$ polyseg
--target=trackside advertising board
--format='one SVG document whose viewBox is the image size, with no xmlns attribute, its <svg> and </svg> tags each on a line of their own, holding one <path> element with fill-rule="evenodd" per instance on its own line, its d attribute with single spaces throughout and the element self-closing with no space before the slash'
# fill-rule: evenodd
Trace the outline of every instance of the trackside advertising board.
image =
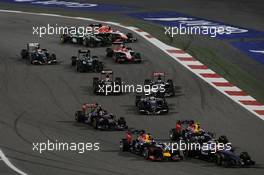
<svg viewBox="0 0 264 175">
<path fill-rule="evenodd" d="M 181 34 L 192 34 L 195 32 L 194 31 L 200 35 L 206 35 L 217 38 L 218 39 L 226 39 L 247 38 L 252 38 L 257 37 L 264 36 L 264 32 L 258 31 L 251 29 L 246 28 L 232 25 L 223 23 L 224 22 L 218 22 L 201 18 L 195 17 L 188 15 L 180 13 L 174 12 L 144 12 L 140 13 L 128 13 L 127 15 L 143 20 L 160 24 L 165 27 L 174 27 L 174 33 Z M 218 33 L 216 34 L 212 32 L 214 32 L 216 28 L 222 30 Z M 192 33 L 188 33 L 188 31 L 190 32 Z"/>
<path fill-rule="evenodd" d="M 60 8 L 64 8 L 80 10 L 98 11 L 102 12 L 117 11 L 127 11 L 132 10 L 132 7 L 117 5 L 108 4 L 96 3 L 83 2 L 79 2 L 72 0 L 0 0 L 0 2 L 10 3 L 17 4 L 25 4 L 37 6 L 56 7 Z"/>
</svg>

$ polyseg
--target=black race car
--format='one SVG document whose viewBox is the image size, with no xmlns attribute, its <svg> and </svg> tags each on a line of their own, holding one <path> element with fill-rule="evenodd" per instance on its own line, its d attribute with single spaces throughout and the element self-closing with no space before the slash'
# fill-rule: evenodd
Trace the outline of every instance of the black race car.
<svg viewBox="0 0 264 175">
<path fill-rule="evenodd" d="M 155 86 L 156 92 L 152 92 L 154 93 L 158 92 L 157 95 L 163 97 L 161 96 L 168 97 L 175 96 L 175 91 L 173 81 L 170 79 L 168 79 L 166 80 L 164 72 L 153 72 L 152 77 L 152 79 L 146 79 L 145 78 L 144 85 L 150 85 L 152 88 L 153 90 L 153 86 Z"/>
<path fill-rule="evenodd" d="M 58 63 L 56 57 L 57 56 L 53 53 L 51 54 L 45 49 L 41 49 L 39 43 L 28 43 L 26 49 L 22 49 L 21 51 L 21 55 L 22 59 L 27 59 L 29 60 L 31 64 L 36 65 L 49 65 L 56 64 Z"/>
<path fill-rule="evenodd" d="M 172 151 L 172 149 L 168 146 L 163 145 L 165 144 L 158 143 L 153 140 L 150 135 L 143 130 L 135 130 L 127 132 L 125 138 L 121 139 L 120 142 L 120 151 L 125 152 L 129 152 L 142 156 L 147 160 L 158 161 L 166 161 L 164 160 L 171 161 L 178 161 L 183 159 L 183 155 L 178 151 Z"/>
<path fill-rule="evenodd" d="M 100 72 L 102 71 L 104 66 L 102 62 L 98 60 L 98 57 L 96 56 L 91 56 L 90 50 L 79 50 L 77 56 L 72 56 L 71 61 L 72 61 L 71 65 L 74 66 L 76 66 L 76 71 L 79 72 Z"/>
<path fill-rule="evenodd" d="M 255 161 L 253 161 L 247 152 L 242 152 L 239 154 L 235 153 L 235 151 L 231 150 L 224 150 L 222 151 L 218 151 L 215 155 L 215 161 L 218 166 L 231 167 L 248 167 L 254 165 L 255 165 Z"/>
<path fill-rule="evenodd" d="M 137 95 L 136 97 L 135 104 L 139 113 L 143 114 L 152 115 L 158 115 L 165 114 L 169 112 L 169 108 L 167 102 L 165 98 L 159 98 L 152 94 L 148 96 L 144 95 Z"/>
<path fill-rule="evenodd" d="M 100 77 L 94 77 L 93 80 L 93 90 L 94 94 L 101 95 L 119 94 L 123 93 L 122 92 L 122 87 L 121 89 L 122 81 L 120 77 L 113 78 L 113 71 L 111 70 L 103 70 Z"/>
<path fill-rule="evenodd" d="M 119 117 L 121 118 L 116 119 L 116 116 L 110 113 L 109 113 L 96 104 L 84 104 L 88 106 L 87 107 L 85 110 L 76 111 L 75 115 L 75 119 L 77 122 L 86 123 L 90 124 L 94 129 L 105 130 L 126 130 L 128 127 L 126 123 L 126 121 L 124 117 Z"/>
<path fill-rule="evenodd" d="M 79 34 L 72 34 L 68 33 L 70 34 L 65 34 L 61 35 L 60 39 L 62 43 L 70 43 L 77 44 L 89 47 L 104 47 L 109 46 L 113 43 L 112 42 L 109 37 L 106 37 L 105 35 L 90 33 L 92 34 L 83 34 L 85 35 Z"/>
</svg>

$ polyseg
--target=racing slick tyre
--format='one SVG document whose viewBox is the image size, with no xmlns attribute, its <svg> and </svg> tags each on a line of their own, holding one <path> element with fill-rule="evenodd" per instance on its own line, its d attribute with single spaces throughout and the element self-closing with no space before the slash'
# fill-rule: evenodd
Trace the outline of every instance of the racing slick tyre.
<svg viewBox="0 0 264 175">
<path fill-rule="evenodd" d="M 29 55 L 28 56 L 28 51 L 26 49 L 22 49 L 21 51 L 21 55 L 22 59 L 27 59 Z"/>
<path fill-rule="evenodd" d="M 98 62 L 95 68 L 95 72 L 99 73 L 100 72 L 103 70 L 103 63 L 102 62 Z"/>
<path fill-rule="evenodd" d="M 125 152 L 129 151 L 129 146 L 130 148 L 129 144 L 130 145 L 127 139 L 122 139 L 120 142 L 120 151 Z"/>
<path fill-rule="evenodd" d="M 61 43 L 65 43 L 69 40 L 68 39 L 66 36 L 67 35 L 61 35 L 60 39 Z"/>
<path fill-rule="evenodd" d="M 223 164 L 222 159 L 222 158 L 221 154 L 219 154 L 217 153 L 215 158 L 215 162 L 217 166 L 221 166 Z"/>
<path fill-rule="evenodd" d="M 88 46 L 88 42 L 89 42 L 87 38 L 83 38 L 82 45 L 86 47 Z"/>
<path fill-rule="evenodd" d="M 135 55 L 134 56 L 137 61 L 135 62 L 137 63 L 141 63 L 142 61 L 140 53 L 135 53 Z"/>
<path fill-rule="evenodd" d="M 228 136 L 222 135 L 220 137 L 219 135 L 218 142 L 220 143 L 227 144 L 229 141 L 227 137 Z"/>
<path fill-rule="evenodd" d="M 120 77 L 116 77 L 115 80 L 115 84 L 120 86 L 119 90 L 119 94 L 123 93 L 122 92 L 121 86 L 122 84 L 122 79 Z"/>
<path fill-rule="evenodd" d="M 138 106 L 139 100 L 140 102 L 141 96 L 140 95 L 136 95 L 135 106 Z"/>
<path fill-rule="evenodd" d="M 51 60 L 56 60 L 56 56 L 53 52 L 50 57 Z"/>
<path fill-rule="evenodd" d="M 127 127 L 125 118 L 124 117 L 120 117 L 117 121 L 117 123 L 119 126 L 123 126 L 122 125 L 126 127 Z"/>
<path fill-rule="evenodd" d="M 72 56 L 71 59 L 71 65 L 74 66 L 75 66 L 77 61 L 77 57 L 76 56 Z"/>
<path fill-rule="evenodd" d="M 92 126 L 94 129 L 98 129 L 98 123 L 97 119 L 94 119 L 92 122 Z"/>
<path fill-rule="evenodd" d="M 149 79 L 145 79 L 144 84 L 145 85 L 150 85 L 151 84 L 151 80 Z"/>
<path fill-rule="evenodd" d="M 142 154 L 145 159 L 148 160 L 149 158 L 149 149 L 145 147 Z"/>
<path fill-rule="evenodd" d="M 96 41 L 94 39 L 91 39 L 87 42 L 87 46 L 91 48 L 97 47 Z"/>
<path fill-rule="evenodd" d="M 179 140 L 179 134 L 176 133 L 176 129 L 171 129 L 169 133 L 169 136 L 171 141 L 175 141 Z"/>
<path fill-rule="evenodd" d="M 114 52 L 111 48 L 107 48 L 106 51 L 106 57 L 113 57 L 114 53 Z"/>
<path fill-rule="evenodd" d="M 97 94 L 98 93 L 98 89 L 99 79 L 98 77 L 94 77 L 93 80 L 93 90 L 94 94 Z"/>
<path fill-rule="evenodd" d="M 75 114 L 75 119 L 77 122 L 84 123 L 85 121 L 85 115 L 83 111 L 77 111 Z"/>
<path fill-rule="evenodd" d="M 168 78 L 167 83 L 169 83 L 169 93 L 171 93 L 171 96 L 175 96 L 175 93 L 173 81 L 170 79 L 169 80 Z"/>
</svg>

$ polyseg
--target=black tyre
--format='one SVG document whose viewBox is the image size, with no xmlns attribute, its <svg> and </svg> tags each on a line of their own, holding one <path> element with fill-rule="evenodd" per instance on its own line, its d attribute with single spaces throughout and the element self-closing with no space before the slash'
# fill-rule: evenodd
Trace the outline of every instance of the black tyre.
<svg viewBox="0 0 264 175">
<path fill-rule="evenodd" d="M 139 100 L 140 102 L 141 97 L 142 96 L 138 95 L 137 94 L 135 102 L 135 106 L 138 106 Z"/>
<path fill-rule="evenodd" d="M 93 80 L 93 90 L 94 94 L 95 94 L 99 93 L 97 92 L 98 90 L 99 78 L 98 77 L 94 77 Z"/>
<path fill-rule="evenodd" d="M 88 46 L 88 42 L 89 42 L 87 38 L 83 38 L 82 45 L 83 43 L 83 46 L 87 47 Z"/>
<path fill-rule="evenodd" d="M 223 162 L 222 163 L 222 158 L 221 154 L 216 154 L 216 158 L 215 162 L 217 166 L 221 166 Z"/>
<path fill-rule="evenodd" d="M 122 139 L 120 142 L 120 151 L 125 152 L 129 151 L 129 146 L 130 148 L 129 144 L 130 145 L 127 139 Z"/>
<path fill-rule="evenodd" d="M 171 95 L 171 96 L 175 96 L 175 91 L 173 81 L 170 79 L 168 79 L 167 82 L 169 85 L 168 89 L 168 93 L 172 94 Z"/>
<path fill-rule="evenodd" d="M 53 52 L 50 56 L 51 61 L 52 60 L 56 60 L 56 56 Z"/>
<path fill-rule="evenodd" d="M 145 85 L 150 85 L 151 84 L 151 80 L 149 79 L 145 79 L 144 84 Z"/>
<path fill-rule="evenodd" d="M 98 62 L 96 67 L 95 71 L 99 73 L 100 72 L 103 70 L 103 63 L 102 62 Z"/>
<path fill-rule="evenodd" d="M 60 39 L 61 43 L 66 43 L 67 42 L 67 38 L 66 35 L 61 35 Z"/>
<path fill-rule="evenodd" d="M 92 122 L 92 126 L 94 129 L 98 129 L 98 123 L 97 119 L 94 119 Z"/>
<path fill-rule="evenodd" d="M 107 48 L 106 51 L 106 57 L 113 57 L 114 53 L 114 52 L 111 48 Z"/>
<path fill-rule="evenodd" d="M 133 38 L 133 34 L 131 33 L 127 33 L 126 35 L 129 39 Z"/>
<path fill-rule="evenodd" d="M 81 123 L 85 122 L 85 115 L 83 111 L 77 111 L 75 114 L 75 119 L 76 121 Z"/>
<path fill-rule="evenodd" d="M 29 55 L 28 56 L 28 51 L 26 49 L 22 49 L 21 52 L 21 58 L 23 59 L 27 59 Z"/>
<path fill-rule="evenodd" d="M 175 129 L 171 129 L 169 133 L 170 140 L 173 141 L 177 141 L 179 139 L 178 134 L 177 134 Z"/>
<path fill-rule="evenodd" d="M 71 65 L 74 66 L 75 66 L 77 61 L 77 57 L 76 56 L 72 56 L 71 59 Z"/>
<path fill-rule="evenodd" d="M 142 153 L 144 158 L 147 160 L 149 159 L 149 149 L 148 148 L 144 148 L 143 153 Z"/>
</svg>

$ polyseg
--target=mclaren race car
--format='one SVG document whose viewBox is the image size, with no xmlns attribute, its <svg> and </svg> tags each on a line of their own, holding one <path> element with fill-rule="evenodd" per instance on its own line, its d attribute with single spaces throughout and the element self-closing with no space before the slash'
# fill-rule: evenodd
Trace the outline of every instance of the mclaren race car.
<svg viewBox="0 0 264 175">
<path fill-rule="evenodd" d="M 119 45 L 113 48 L 107 48 L 106 51 L 106 57 L 112 57 L 115 62 L 118 63 L 138 63 L 142 62 L 141 54 L 133 51 L 130 47 L 127 47 L 122 44 L 123 45 Z"/>
<path fill-rule="evenodd" d="M 123 139 L 120 140 L 120 151 L 125 152 L 129 152 L 142 156 L 147 160 L 158 161 L 178 161 L 183 159 L 183 155 L 178 151 L 172 151 L 172 149 L 168 146 L 166 146 L 163 144 L 155 142 L 151 137 L 151 135 L 143 130 L 134 130 L 132 131 L 128 131 Z"/>
<path fill-rule="evenodd" d="M 137 95 L 136 98 L 135 104 L 139 113 L 143 114 L 152 115 L 158 115 L 165 114 L 169 112 L 169 110 L 167 102 L 165 98 L 159 98 L 154 95 L 148 95 L 150 96 L 142 95 Z"/>
<path fill-rule="evenodd" d="M 151 87 L 156 86 L 156 87 L 158 94 L 156 95 L 161 96 L 168 97 L 175 96 L 175 91 L 173 81 L 171 79 L 167 79 L 167 81 L 165 77 L 165 72 L 153 72 L 152 75 L 152 79 L 145 79 L 144 84 L 145 85 L 150 85 Z M 155 93 L 154 91 L 153 93 Z"/>
<path fill-rule="evenodd" d="M 86 123 L 90 124 L 94 129 L 105 130 L 126 130 L 128 127 L 126 123 L 126 121 L 124 117 L 119 117 L 121 118 L 116 119 L 116 116 L 111 113 L 109 113 L 100 106 L 101 105 L 95 104 L 83 104 L 82 106 L 82 110 L 76 111 L 75 114 L 75 119 L 77 122 Z"/>
<path fill-rule="evenodd" d="M 76 71 L 79 72 L 100 72 L 102 71 L 104 66 L 102 62 L 98 60 L 98 57 L 96 56 L 91 56 L 90 50 L 78 50 L 78 55 L 76 56 L 72 56 L 71 61 L 72 61 L 71 65 L 76 67 Z"/>
<path fill-rule="evenodd" d="M 27 47 L 26 49 L 22 49 L 21 51 L 21 55 L 22 59 L 27 59 L 29 60 L 31 64 L 36 65 L 49 65 L 56 64 L 58 63 L 56 57 L 57 56 L 53 53 L 51 54 L 45 49 L 41 49 L 39 43 L 28 43 L 26 47 Z"/>
<path fill-rule="evenodd" d="M 93 80 L 93 93 L 99 95 L 121 94 L 122 92 L 122 81 L 120 77 L 116 77 L 115 80 L 113 76 L 113 71 L 111 70 L 103 70 L 100 77 L 94 77 Z"/>
</svg>

